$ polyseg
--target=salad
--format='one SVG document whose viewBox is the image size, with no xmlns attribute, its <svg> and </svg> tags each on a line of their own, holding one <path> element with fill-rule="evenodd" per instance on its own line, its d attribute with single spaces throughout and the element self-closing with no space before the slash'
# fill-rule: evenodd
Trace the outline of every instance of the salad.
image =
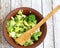
<svg viewBox="0 0 60 48">
<path fill-rule="evenodd" d="M 13 38 L 16 43 L 18 44 L 16 41 L 17 38 L 19 37 L 25 32 L 33 27 L 37 24 L 37 22 L 36 18 L 34 14 L 30 14 L 27 16 L 23 14 L 21 10 L 19 10 L 15 16 L 16 17 L 11 17 L 11 19 L 7 20 L 7 29 L 9 36 L 9 37 Z M 31 38 L 27 40 L 24 44 L 24 46 L 28 46 L 34 44 L 34 41 L 38 41 L 38 37 L 41 36 L 42 32 L 41 33 L 40 28 L 38 28 L 32 36 L 31 34 Z"/>
</svg>

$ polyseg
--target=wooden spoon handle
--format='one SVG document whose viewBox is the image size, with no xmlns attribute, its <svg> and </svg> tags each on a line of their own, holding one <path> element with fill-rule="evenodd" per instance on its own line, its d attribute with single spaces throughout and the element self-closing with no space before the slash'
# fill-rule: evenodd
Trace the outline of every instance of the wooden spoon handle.
<svg viewBox="0 0 60 48">
<path fill-rule="evenodd" d="M 57 6 L 57 7 L 53 9 L 50 13 L 45 16 L 46 17 L 42 19 L 35 27 L 35 29 L 39 28 L 41 26 L 52 16 L 56 13 L 59 8 L 60 10 L 60 5 Z"/>
</svg>

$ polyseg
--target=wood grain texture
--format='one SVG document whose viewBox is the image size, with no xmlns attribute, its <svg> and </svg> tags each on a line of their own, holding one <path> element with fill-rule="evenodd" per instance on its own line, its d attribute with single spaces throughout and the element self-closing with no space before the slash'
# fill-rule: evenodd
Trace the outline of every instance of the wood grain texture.
<svg viewBox="0 0 60 48">
<path fill-rule="evenodd" d="M 47 33 L 46 37 L 44 41 L 44 48 L 54 48 L 53 37 L 53 28 L 52 17 L 47 21 Z M 52 4 L 53 6 L 52 1 L 53 0 L 43 0 L 43 14 L 44 18 L 46 14 L 47 15 L 52 9 Z"/>
<path fill-rule="evenodd" d="M 31 7 L 31 0 L 22 0 L 22 7 Z"/>
<path fill-rule="evenodd" d="M 42 5 L 42 0 L 36 0 L 38 1 L 32 0 L 32 8 L 33 8 L 38 11 L 42 14 L 42 7 L 43 3 Z"/>
<path fill-rule="evenodd" d="M 1 16 L 0 21 L 0 48 L 2 48 L 2 37 L 1 33 L 2 31 L 2 25 L 1 18 L 2 20 L 1 13 L 1 0 L 0 2 L 0 18 Z"/>
<path fill-rule="evenodd" d="M 0 0 L 1 2 L 1 14 L 0 15 L 3 19 L 3 21 L 6 16 L 10 11 L 10 1 L 4 0 Z M 3 29 L 1 32 L 2 42 L 2 43 L 1 47 L 4 48 L 10 48 L 12 47 L 8 44 L 3 35 Z"/>
<path fill-rule="evenodd" d="M 0 19 L 0 48 L 2 48 L 2 19 Z"/>
<path fill-rule="evenodd" d="M 32 0 L 32 8 L 33 8 L 38 11 L 42 14 L 42 4 L 41 0 L 36 0 L 38 1 Z M 38 48 L 43 48 L 43 41 L 39 46 L 35 47 Z"/>
<path fill-rule="evenodd" d="M 11 10 L 13 10 L 17 8 L 21 7 L 22 2 L 20 1 L 22 0 L 11 0 Z"/>
<path fill-rule="evenodd" d="M 55 36 L 54 40 L 55 44 L 55 48 L 60 48 L 60 10 L 54 15 L 53 19 L 55 20 L 53 20 L 54 28 L 54 38 Z M 58 0 L 53 0 L 53 8 L 54 8 L 58 5 L 60 5 L 60 0 L 56 1 Z"/>
</svg>

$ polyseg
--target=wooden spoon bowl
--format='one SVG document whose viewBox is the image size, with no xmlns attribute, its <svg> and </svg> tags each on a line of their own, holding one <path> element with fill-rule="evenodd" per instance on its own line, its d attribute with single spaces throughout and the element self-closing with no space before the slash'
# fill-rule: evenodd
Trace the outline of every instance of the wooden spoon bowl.
<svg viewBox="0 0 60 48">
<path fill-rule="evenodd" d="M 14 18 L 16 14 L 17 14 L 18 10 L 23 10 L 23 14 L 27 15 L 31 14 L 31 13 L 36 15 L 37 23 L 44 18 L 43 17 L 38 11 L 37 11 L 31 8 L 25 7 L 22 7 L 18 8 L 10 12 L 6 17 L 3 23 L 3 31 L 5 39 L 9 42 L 8 43 L 12 45 L 13 47 L 18 48 L 34 48 L 40 44 L 44 39 L 46 35 L 47 31 L 47 27 L 46 23 L 43 24 L 40 28 L 40 29 L 42 33 L 42 35 L 40 36 L 38 41 L 34 42 L 34 44 L 33 45 L 29 45 L 28 47 L 21 46 L 17 44 L 16 43 L 10 36 L 9 38 L 9 35 L 7 31 L 6 25 L 6 21 L 7 19 L 11 19 L 12 15 Z"/>
</svg>

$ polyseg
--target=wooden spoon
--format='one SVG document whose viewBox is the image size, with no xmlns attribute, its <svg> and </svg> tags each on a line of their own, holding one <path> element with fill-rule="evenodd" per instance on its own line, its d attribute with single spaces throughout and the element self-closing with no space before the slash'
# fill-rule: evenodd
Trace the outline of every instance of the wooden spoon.
<svg viewBox="0 0 60 48">
<path fill-rule="evenodd" d="M 60 10 L 60 5 L 57 6 L 57 7 L 53 9 L 50 13 L 46 15 L 46 17 L 41 20 L 36 26 L 29 30 L 23 33 L 20 37 L 16 39 L 16 43 L 17 41 L 20 45 L 24 45 L 24 44 L 27 40 L 31 38 L 31 36 L 36 30 L 37 29 L 41 26 L 52 16 L 54 16 L 52 15 L 56 13 L 59 8 Z"/>
</svg>

